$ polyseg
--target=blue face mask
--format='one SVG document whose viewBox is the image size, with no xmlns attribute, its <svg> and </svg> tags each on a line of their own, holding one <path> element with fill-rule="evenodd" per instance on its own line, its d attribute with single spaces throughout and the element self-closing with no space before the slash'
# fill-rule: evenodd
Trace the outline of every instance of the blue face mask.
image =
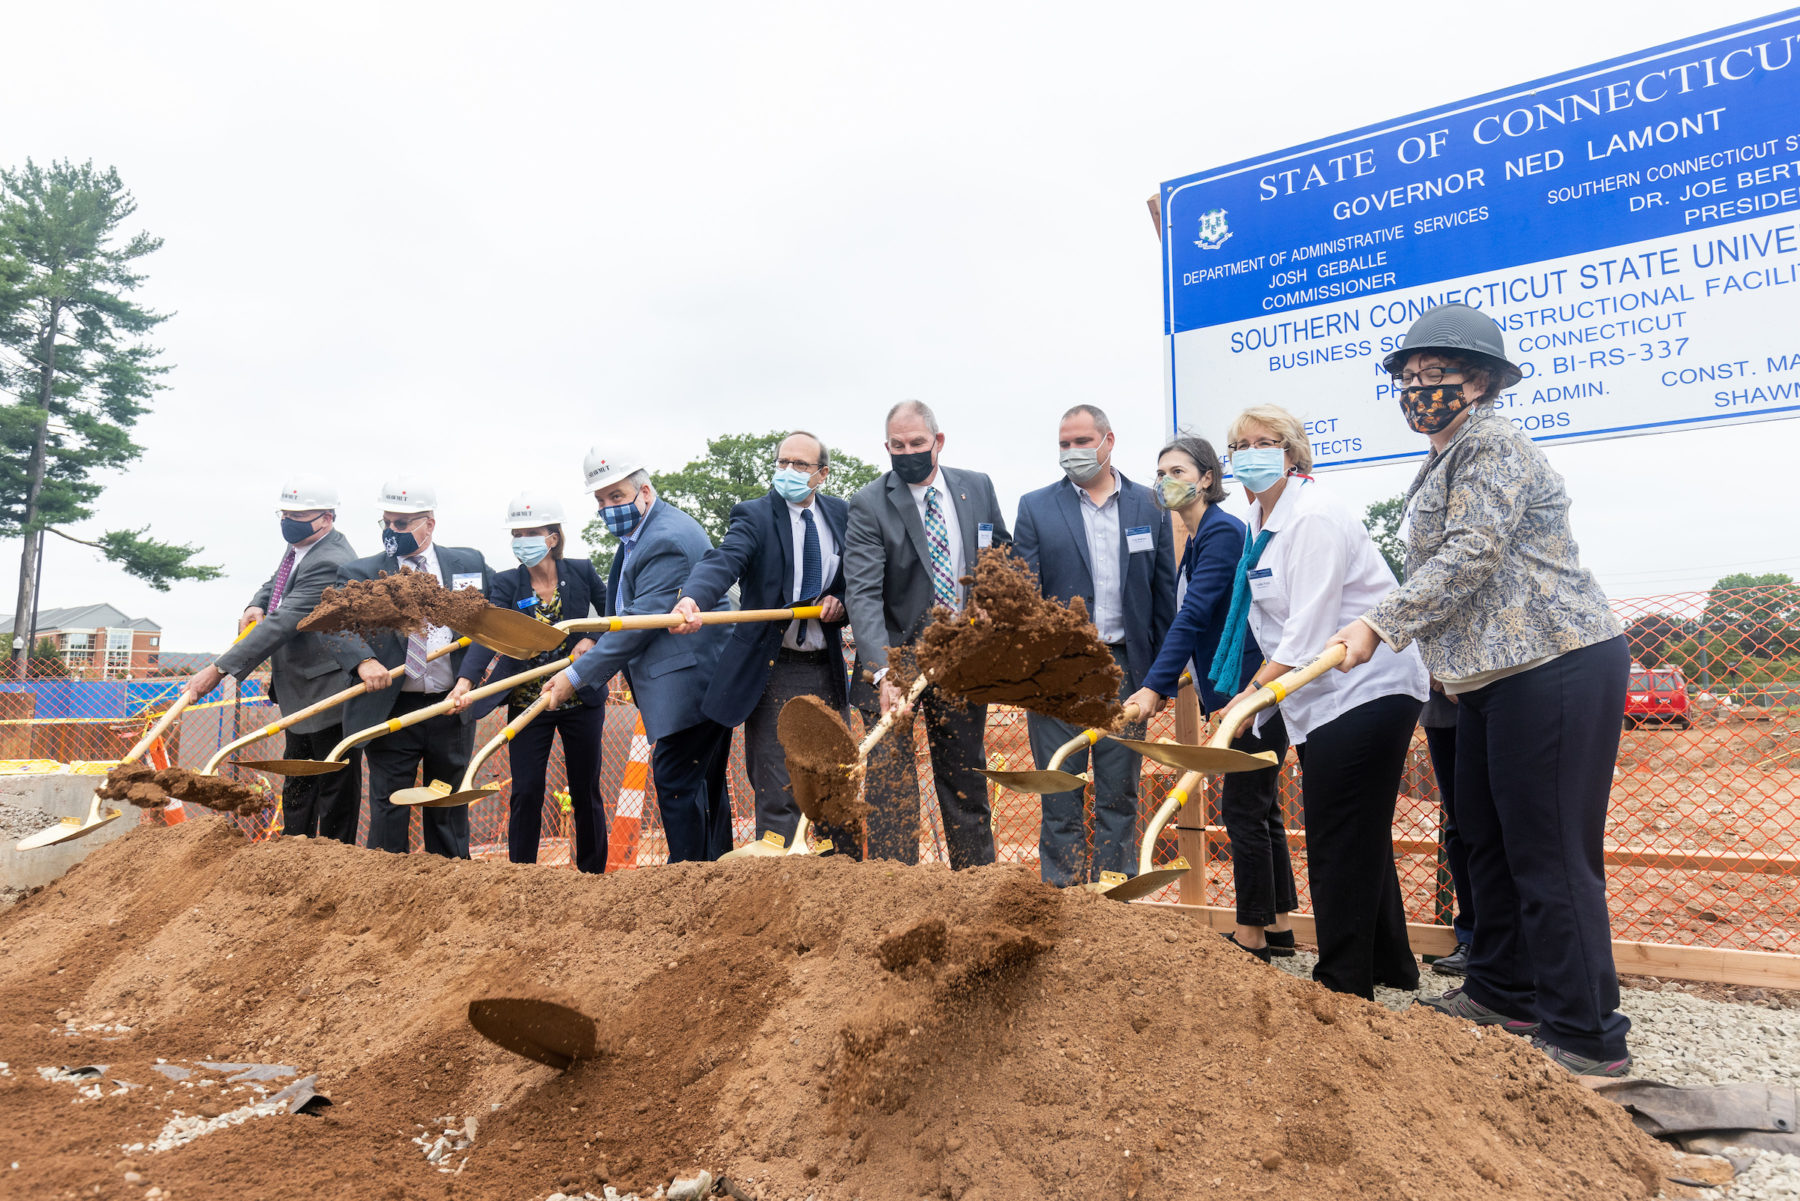
<svg viewBox="0 0 1800 1201">
<path fill-rule="evenodd" d="M 635 500 L 624 504 L 600 506 L 599 515 L 607 528 L 614 536 L 622 539 L 629 536 L 639 523 L 644 515 L 638 510 Z"/>
<path fill-rule="evenodd" d="M 512 540 L 512 550 L 516 558 L 525 566 L 529 568 L 541 562 L 549 553 L 546 536 L 515 536 Z"/>
<path fill-rule="evenodd" d="M 813 490 L 810 480 L 810 475 L 793 468 L 781 468 L 773 475 L 772 488 L 785 500 L 797 504 L 804 502 L 811 494 Z"/>
<path fill-rule="evenodd" d="M 1230 455 L 1230 467 L 1237 481 L 1253 492 L 1261 492 L 1276 484 L 1286 473 L 1283 447 L 1262 448 L 1256 447 L 1247 447 Z"/>
</svg>

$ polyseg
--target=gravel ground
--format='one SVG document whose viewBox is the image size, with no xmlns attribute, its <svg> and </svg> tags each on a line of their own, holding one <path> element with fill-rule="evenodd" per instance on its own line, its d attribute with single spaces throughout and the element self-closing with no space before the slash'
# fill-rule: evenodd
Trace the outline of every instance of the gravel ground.
<svg viewBox="0 0 1800 1201">
<path fill-rule="evenodd" d="M 0 802 L 0 842 L 11 842 L 56 824 L 60 820 L 39 809 Z"/>
<path fill-rule="evenodd" d="M 1761 1002 L 1715 1000 L 1690 994 L 1681 983 L 1668 982 L 1649 988 L 1622 988 L 1621 1010 L 1631 1019 L 1630 1048 L 1635 1061 L 1630 1075 L 1676 1085 L 1704 1085 L 1746 1082 L 1800 1085 L 1800 1009 L 1789 996 L 1768 996 Z M 1758 1159 L 1725 1190 L 1705 1190 L 1704 1196 L 1732 1201 L 1800 1201 L 1800 1157 L 1745 1150 Z M 1302 978 L 1309 978 L 1317 956 L 1302 949 L 1292 958 L 1274 960 L 1277 967 Z M 1398 1011 L 1415 1002 L 1419 994 L 1377 987 L 1376 1001 Z M 1435 995 L 1455 986 L 1460 978 L 1439 976 L 1424 968 L 1421 977 L 1422 995 Z"/>
</svg>

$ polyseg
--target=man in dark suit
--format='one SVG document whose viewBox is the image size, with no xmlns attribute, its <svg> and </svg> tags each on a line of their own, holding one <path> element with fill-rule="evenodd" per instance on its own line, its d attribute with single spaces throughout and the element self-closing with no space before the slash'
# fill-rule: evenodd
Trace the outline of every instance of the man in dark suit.
<svg viewBox="0 0 1800 1201">
<path fill-rule="evenodd" d="M 282 536 L 288 545 L 273 575 L 261 586 L 240 618 L 239 631 L 255 626 L 212 664 L 195 674 L 188 686 L 195 696 L 206 695 L 227 675 L 243 679 L 267 660 L 272 666 L 272 695 L 284 714 L 294 713 L 354 685 L 358 652 L 340 638 L 297 630 L 298 623 L 312 613 L 324 589 L 337 581 L 339 567 L 356 557 L 347 538 L 335 530 L 337 489 L 320 477 L 300 474 L 283 486 L 278 506 Z M 347 769 L 330 774 L 289 777 L 282 787 L 283 830 L 287 835 L 322 836 L 353 844 L 358 821 L 362 770 L 361 751 L 352 751 Z M 323 759 L 343 737 L 342 710 L 336 708 L 305 719 L 286 730 L 286 759 Z"/>
<path fill-rule="evenodd" d="M 858 652 L 851 697 L 869 723 L 901 703 L 903 694 L 888 675 L 889 651 L 918 637 L 935 605 L 960 608 L 966 599 L 962 580 L 973 568 L 980 549 L 1010 541 L 991 481 L 982 473 L 940 467 L 938 460 L 945 440 L 928 405 L 904 400 L 889 411 L 885 428 L 892 469 L 856 493 L 850 502 L 844 554 L 847 608 Z M 951 867 L 959 868 L 995 862 L 995 848 L 987 783 L 977 772 L 985 766 L 986 705 L 969 705 L 929 687 L 920 698 Z M 868 819 L 868 851 L 871 856 L 917 863 L 920 806 L 909 721 L 904 721 L 870 753 L 865 796 L 872 809 Z"/>
<path fill-rule="evenodd" d="M 844 575 L 841 562 L 848 516 L 846 501 L 817 492 L 829 475 L 829 452 L 815 435 L 797 430 L 779 444 L 770 494 L 735 506 L 724 541 L 705 556 L 688 577 L 674 611 L 690 619 L 674 633 L 691 634 L 703 629 L 697 615 L 716 606 L 736 581 L 744 609 L 782 608 L 815 603 L 822 607 L 822 619 L 779 623 L 745 623 L 732 626 L 701 707 L 705 715 L 727 728 L 744 724 L 746 765 L 756 798 L 756 838 L 772 831 L 791 843 L 799 817 L 776 728 L 781 707 L 802 694 L 820 697 L 848 721 L 846 668 L 842 650 Z M 861 845 L 846 830 L 822 827 L 814 835 L 831 840 L 833 848 L 861 857 Z"/>
<path fill-rule="evenodd" d="M 1146 487 L 1130 481 L 1112 465 L 1115 437 L 1104 411 L 1084 403 L 1063 414 L 1058 434 L 1063 479 L 1022 497 L 1015 525 L 1015 549 L 1038 577 L 1042 595 L 1064 602 L 1082 597 L 1099 635 L 1124 673 L 1120 699 L 1135 693 L 1153 662 L 1176 611 L 1171 519 Z M 1093 746 L 1095 801 L 1091 858 L 1080 790 L 1044 795 L 1040 843 L 1041 877 L 1060 887 L 1098 879 L 1099 871 L 1131 873 L 1136 863 L 1135 830 L 1141 757 L 1108 739 Z M 1045 767 L 1056 749 L 1081 733 L 1076 726 L 1031 712 L 1026 719 L 1036 765 Z M 1064 762 L 1065 770 L 1083 772 L 1090 752 L 1085 749 Z M 1129 735 L 1142 740 L 1145 726 L 1139 722 Z"/>
<path fill-rule="evenodd" d="M 375 739 L 365 748 L 369 769 L 370 816 L 367 846 L 404 854 L 409 848 L 410 807 L 392 805 L 388 799 L 396 790 L 442 781 L 457 789 L 473 753 L 474 717 L 467 711 L 442 714 Z M 385 630 L 367 641 L 354 635 L 343 636 L 358 651 L 359 673 L 371 690 L 345 705 L 345 727 L 352 733 L 446 700 L 457 678 L 466 648 L 427 662 L 428 654 L 454 642 L 458 635 L 445 627 L 432 626 L 408 638 Z M 427 483 L 401 478 L 382 485 L 384 552 L 343 564 L 338 582 L 375 579 L 380 572 L 429 571 L 447 588 L 491 590 L 491 574 L 482 554 L 474 549 L 435 544 L 435 492 Z M 470 858 L 468 807 L 421 808 L 424 850 L 449 857 Z M 406 667 L 398 688 L 391 688 L 394 667 Z"/>
<path fill-rule="evenodd" d="M 608 631 L 569 669 L 554 676 L 545 689 L 552 707 L 565 703 L 584 685 L 601 685 L 623 669 L 653 748 L 651 770 L 671 862 L 712 860 L 732 848 L 731 815 L 727 776 L 732 729 L 706 716 L 701 706 L 725 639 L 724 627 L 710 626 L 687 638 L 676 638 L 665 629 Z M 596 446 L 589 453 L 583 468 L 605 524 L 619 542 L 607 583 L 610 615 L 668 614 L 697 563 L 713 546 L 698 521 L 657 496 L 642 459 L 633 453 L 609 453 Z"/>
</svg>

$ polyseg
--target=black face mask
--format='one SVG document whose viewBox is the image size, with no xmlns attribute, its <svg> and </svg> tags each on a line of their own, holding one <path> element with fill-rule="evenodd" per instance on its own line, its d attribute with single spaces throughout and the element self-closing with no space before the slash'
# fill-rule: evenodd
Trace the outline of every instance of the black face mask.
<svg viewBox="0 0 1800 1201">
<path fill-rule="evenodd" d="M 284 516 L 280 520 L 282 536 L 287 543 L 294 544 L 302 541 L 310 537 L 315 533 L 312 521 L 304 521 Z"/>
<path fill-rule="evenodd" d="M 930 477 L 934 469 L 931 450 L 898 454 L 890 453 L 891 468 L 901 480 L 910 485 L 920 484 Z"/>
<path fill-rule="evenodd" d="M 384 549 L 388 555 L 398 558 L 405 558 L 418 552 L 419 545 L 414 534 L 409 531 L 396 531 L 384 528 L 382 538 Z"/>
</svg>

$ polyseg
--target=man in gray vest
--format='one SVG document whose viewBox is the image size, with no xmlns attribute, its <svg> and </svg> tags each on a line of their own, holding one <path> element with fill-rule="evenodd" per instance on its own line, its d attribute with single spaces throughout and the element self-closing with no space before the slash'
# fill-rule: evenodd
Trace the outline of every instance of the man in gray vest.
<svg viewBox="0 0 1800 1201">
<path fill-rule="evenodd" d="M 212 691 L 226 674 L 242 679 L 267 661 L 272 664 L 272 696 L 285 714 L 295 712 L 355 685 L 358 652 L 339 638 L 297 630 L 298 623 L 312 613 L 324 589 L 336 582 L 340 566 L 356 558 L 348 539 L 334 528 L 338 496 L 335 487 L 318 476 L 297 475 L 282 488 L 278 506 L 282 536 L 288 545 L 273 575 L 261 586 L 239 620 L 239 632 L 254 624 L 230 649 L 192 678 L 187 687 L 198 697 Z M 283 831 L 288 835 L 321 836 L 353 844 L 358 822 L 362 769 L 361 752 L 351 752 L 349 768 L 335 773 L 287 778 L 282 789 Z M 287 729 L 285 759 L 324 759 L 343 737 L 342 709 L 330 709 Z"/>
</svg>

